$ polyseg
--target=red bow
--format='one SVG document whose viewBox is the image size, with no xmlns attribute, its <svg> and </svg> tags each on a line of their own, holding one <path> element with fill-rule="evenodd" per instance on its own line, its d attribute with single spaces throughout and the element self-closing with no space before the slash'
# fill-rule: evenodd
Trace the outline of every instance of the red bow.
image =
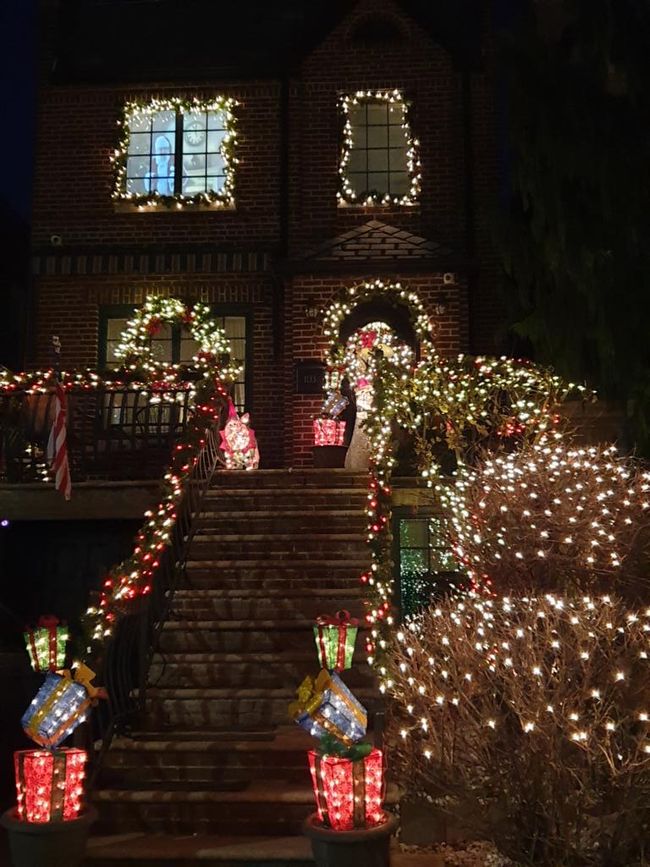
<svg viewBox="0 0 650 867">
<path fill-rule="evenodd" d="M 56 616 L 52 615 L 44 615 L 39 618 L 37 626 L 40 627 L 50 629 L 58 626 L 60 621 Z"/>
<path fill-rule="evenodd" d="M 352 618 L 348 610 L 343 609 L 338 611 L 335 615 L 320 615 L 315 619 L 318 626 L 358 626 L 359 622 L 358 618 Z"/>
</svg>

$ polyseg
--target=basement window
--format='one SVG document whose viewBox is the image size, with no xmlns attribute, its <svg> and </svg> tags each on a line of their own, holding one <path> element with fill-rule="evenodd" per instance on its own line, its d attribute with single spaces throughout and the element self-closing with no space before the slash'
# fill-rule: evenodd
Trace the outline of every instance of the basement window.
<svg viewBox="0 0 650 867">
<path fill-rule="evenodd" d="M 396 553 L 398 600 L 402 618 L 414 615 L 452 589 L 459 586 L 462 576 L 446 541 L 442 519 L 436 516 L 422 517 L 407 517 L 397 514 L 395 518 L 396 525 L 394 535 L 397 549 Z"/>
<path fill-rule="evenodd" d="M 122 124 L 122 137 L 113 159 L 116 169 L 116 182 L 114 198 L 118 201 L 131 203 L 141 210 L 151 210 L 160 206 L 181 209 L 187 205 L 234 206 L 235 128 L 233 110 L 234 100 L 221 98 L 206 102 L 177 99 L 126 104 Z"/>
</svg>

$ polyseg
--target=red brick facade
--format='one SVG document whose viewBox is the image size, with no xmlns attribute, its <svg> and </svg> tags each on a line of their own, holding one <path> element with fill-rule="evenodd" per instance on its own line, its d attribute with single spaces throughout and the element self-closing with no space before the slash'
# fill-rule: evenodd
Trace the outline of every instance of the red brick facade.
<svg viewBox="0 0 650 867">
<path fill-rule="evenodd" d="M 252 321 L 252 369 L 250 373 L 250 406 L 265 466 L 308 465 L 311 460 L 311 419 L 318 407 L 317 398 L 295 394 L 295 361 L 320 358 L 325 345 L 319 320 L 305 316 L 306 307 L 325 307 L 344 287 L 375 278 L 400 282 L 419 293 L 433 319 L 441 352 L 490 350 L 495 328 L 495 267 L 489 246 L 488 215 L 494 199 L 496 172 L 493 90 L 488 71 L 468 73 L 471 126 L 466 126 L 468 92 L 450 54 L 393 0 L 360 0 L 285 79 L 236 80 L 231 77 L 175 86 L 174 80 L 108 85 L 44 83 L 40 95 L 33 219 L 35 298 L 33 364 L 46 363 L 50 334 L 60 334 L 67 366 L 97 365 L 100 312 L 107 305 L 139 303 L 147 291 L 207 301 L 219 308 L 247 311 Z M 115 181 L 110 156 L 117 144 L 119 119 L 125 100 L 161 96 L 211 97 L 217 94 L 236 97 L 239 138 L 235 209 L 138 213 L 116 209 L 111 195 Z M 341 122 L 337 96 L 361 89 L 401 89 L 413 105 L 413 131 L 420 143 L 422 190 L 417 206 L 337 207 Z M 413 256 L 329 257 L 313 252 L 319 246 L 371 220 L 433 242 L 439 252 Z M 400 38 L 371 47 L 354 37 L 358 27 L 377 14 L 391 22 Z M 473 153 L 473 222 L 468 230 L 467 159 Z M 436 317 L 433 304 L 445 294 L 445 312 Z"/>
</svg>

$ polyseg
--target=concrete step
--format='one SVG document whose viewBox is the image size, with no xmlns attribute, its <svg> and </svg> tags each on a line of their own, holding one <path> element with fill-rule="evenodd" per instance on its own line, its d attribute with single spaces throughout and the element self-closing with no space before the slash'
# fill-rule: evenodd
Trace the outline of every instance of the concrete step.
<svg viewBox="0 0 650 867">
<path fill-rule="evenodd" d="M 261 653 L 297 649 L 307 651 L 311 648 L 313 640 L 312 621 L 294 619 L 285 621 L 263 620 L 256 621 L 244 620 L 166 621 L 160 636 L 158 649 L 162 653 L 210 652 L 215 653 Z"/>
<path fill-rule="evenodd" d="M 334 555 L 346 557 L 362 557 L 366 549 L 365 538 L 359 533 L 331 533 L 325 534 L 289 533 L 257 534 L 242 533 L 234 535 L 208 534 L 199 534 L 194 537 L 190 550 L 190 558 L 195 559 L 233 559 L 253 557 L 263 551 L 267 560 L 301 562 Z"/>
<path fill-rule="evenodd" d="M 351 557 L 340 558 L 319 556 L 298 564 L 291 561 L 268 560 L 257 551 L 254 557 L 231 559 L 209 559 L 193 556 L 186 564 L 186 570 L 188 589 L 222 589 L 315 590 L 359 587 L 359 576 L 370 567 L 370 559 L 367 552 Z"/>
<path fill-rule="evenodd" d="M 235 689 L 248 687 L 257 688 L 295 688 L 307 674 L 313 671 L 318 665 L 316 648 L 314 643 L 308 652 L 246 653 L 199 653 L 155 654 L 149 674 L 149 684 L 154 687 L 172 687 L 181 686 L 193 688 L 224 687 Z M 362 641 L 358 641 L 355 653 L 354 667 L 345 673 L 346 683 L 353 689 L 359 686 L 368 686 L 372 681 L 372 669 L 367 665 Z"/>
<path fill-rule="evenodd" d="M 100 810 L 100 816 L 95 830 L 96 834 L 140 832 L 247 835 L 256 836 L 283 836 L 300 833 L 302 822 L 314 809 L 314 796 L 310 786 L 293 786 L 282 781 L 258 780 L 233 791 L 216 791 L 212 788 L 199 789 L 195 787 L 182 791 L 152 789 L 97 789 L 92 800 Z"/>
<path fill-rule="evenodd" d="M 290 721 L 287 705 L 296 698 L 296 689 L 303 678 L 299 678 L 296 684 L 289 688 L 171 688 L 150 688 L 147 692 L 145 715 L 145 727 L 158 729 L 208 730 L 238 730 L 242 732 L 259 730 L 272 725 L 285 725 Z M 379 706 L 378 693 L 372 688 L 363 687 L 355 690 L 355 695 L 370 713 Z M 304 673 L 317 672 L 316 665 Z"/>
<path fill-rule="evenodd" d="M 152 736 L 142 733 L 135 737 L 119 737 L 113 741 L 102 768 L 100 787 L 134 789 L 154 787 L 185 788 L 232 788 L 232 783 L 249 783 L 257 779 L 274 779 L 305 786 L 310 783 L 306 751 L 314 746 L 312 739 L 297 726 L 279 729 L 279 735 L 261 735 L 256 733 L 248 738 L 219 737 L 199 731 L 192 740 L 186 732 L 181 738 L 175 733 L 156 733 Z"/>
<path fill-rule="evenodd" d="M 108 836 L 91 836 L 88 845 L 84 867 L 171 867 L 264 867 L 313 867 L 314 863 L 309 840 L 301 835 L 282 837 L 247 836 L 241 837 L 230 835 L 173 836 L 161 834 L 133 833 Z"/>
<path fill-rule="evenodd" d="M 272 595 L 264 591 L 213 591 L 213 595 L 208 596 L 196 591 L 181 596 L 177 592 L 172 601 L 170 619 L 203 620 L 229 619 L 242 620 L 267 620 L 276 618 L 286 620 L 295 618 L 312 620 L 324 613 L 332 613 L 341 608 L 347 608 L 355 618 L 363 618 L 363 605 L 360 584 L 358 588 L 330 593 L 317 590 L 287 591 L 283 596 L 281 591 L 275 591 Z"/>
<path fill-rule="evenodd" d="M 364 538 L 368 518 L 362 508 L 352 509 L 277 510 L 221 511 L 203 511 L 196 523 L 198 535 L 235 535 L 243 532 L 252 534 L 291 533 L 325 534 L 347 532 L 354 532 Z"/>
<path fill-rule="evenodd" d="M 247 490 L 240 488 L 216 488 L 206 491 L 204 509 L 209 512 L 226 510 L 254 512 L 258 510 L 274 510 L 280 513 L 284 511 L 295 511 L 302 508 L 304 511 L 365 509 L 369 500 L 366 488 L 345 488 L 335 489 L 323 487 L 315 488 L 295 488 L 287 486 L 283 488 L 251 488 Z"/>
<path fill-rule="evenodd" d="M 344 469 L 276 469 L 278 470 L 238 471 L 220 471 L 216 473 L 213 482 L 212 489 L 217 490 L 222 487 L 233 488 L 274 488 L 288 486 L 293 488 L 308 487 L 326 487 L 330 488 L 353 487 L 366 487 L 368 482 L 368 474 L 348 471 Z"/>
</svg>

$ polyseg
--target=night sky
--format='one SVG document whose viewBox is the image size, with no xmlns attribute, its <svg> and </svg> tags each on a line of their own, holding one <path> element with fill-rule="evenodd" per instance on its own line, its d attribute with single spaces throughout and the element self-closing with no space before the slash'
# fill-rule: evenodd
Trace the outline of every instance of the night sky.
<svg viewBox="0 0 650 867">
<path fill-rule="evenodd" d="M 34 67 L 36 56 L 36 12 L 37 0 L 1 0 L 0 5 L 0 31 L 3 35 L 3 42 L 0 54 L 0 116 L 2 120 L 3 134 L 0 138 L 0 163 L 3 167 L 0 199 L 4 206 L 19 213 L 25 220 L 30 217 L 35 99 L 35 82 Z"/>
</svg>

